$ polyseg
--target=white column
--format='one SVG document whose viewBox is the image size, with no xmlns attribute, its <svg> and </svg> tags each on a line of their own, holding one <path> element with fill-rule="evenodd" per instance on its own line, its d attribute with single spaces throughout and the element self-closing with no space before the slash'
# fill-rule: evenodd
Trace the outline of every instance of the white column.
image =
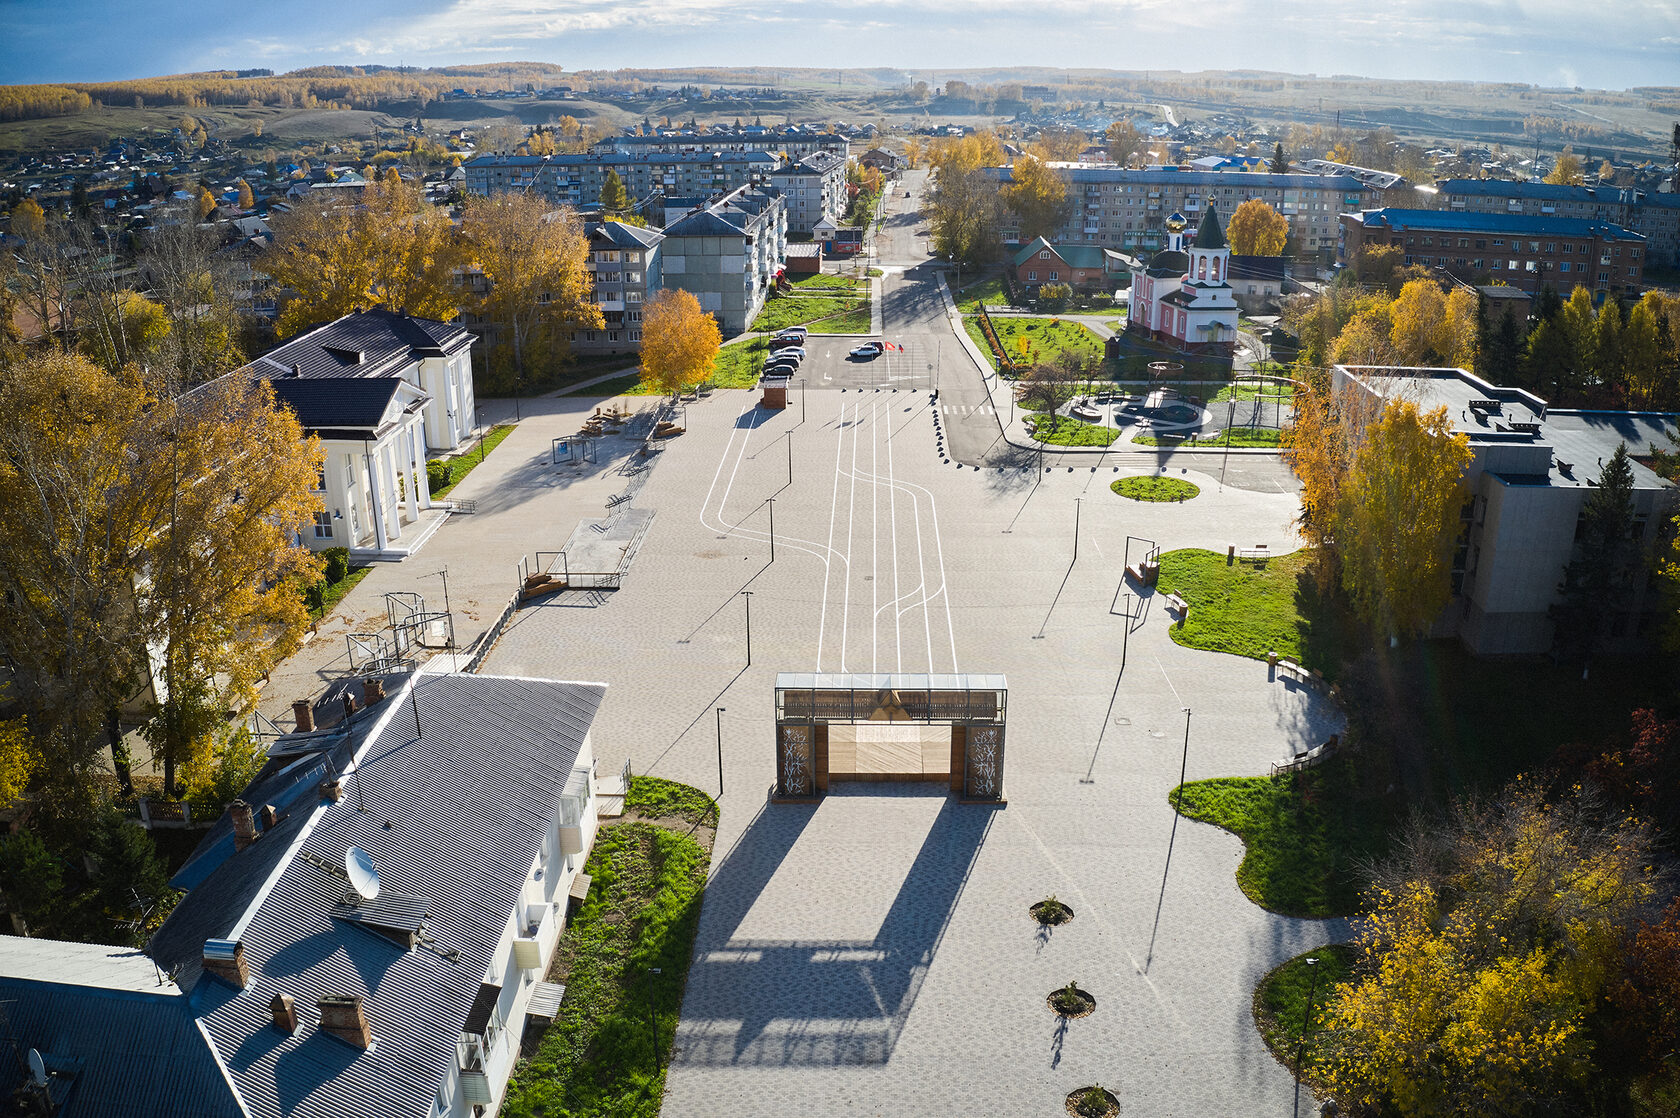
<svg viewBox="0 0 1680 1118">
<path fill-rule="evenodd" d="M 413 460 L 416 464 L 413 471 L 416 478 L 416 488 L 420 509 L 428 509 L 432 507 L 426 468 L 427 460 L 423 426 L 418 424 L 410 431 Z"/>
<path fill-rule="evenodd" d="M 384 512 L 382 505 L 382 488 L 374 452 L 364 451 L 364 459 L 369 485 L 369 491 L 372 505 L 371 513 L 377 549 L 383 551 L 388 547 Z"/>
<path fill-rule="evenodd" d="M 402 537 L 401 505 L 398 492 L 396 464 L 393 457 L 391 444 L 387 441 L 378 453 L 381 479 L 387 487 L 384 496 L 386 503 L 386 525 L 388 538 L 393 541 L 399 541 Z"/>
</svg>

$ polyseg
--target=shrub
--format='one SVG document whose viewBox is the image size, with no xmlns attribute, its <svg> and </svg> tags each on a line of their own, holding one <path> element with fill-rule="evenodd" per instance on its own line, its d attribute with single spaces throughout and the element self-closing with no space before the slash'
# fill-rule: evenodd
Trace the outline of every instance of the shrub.
<svg viewBox="0 0 1680 1118">
<path fill-rule="evenodd" d="M 327 584 L 325 580 L 318 580 L 304 589 L 304 597 L 306 605 L 311 612 L 317 614 L 324 612 L 325 606 L 325 595 Z"/>
<path fill-rule="evenodd" d="M 349 574 L 349 549 L 345 547 L 335 547 L 324 550 L 325 566 L 325 579 L 328 584 L 336 584 L 342 581 Z"/>
<path fill-rule="evenodd" d="M 1042 286 L 1039 291 L 1040 304 L 1044 309 L 1055 310 L 1065 307 L 1072 295 L 1072 290 L 1069 285 L 1056 283 L 1047 283 Z"/>
<path fill-rule="evenodd" d="M 1112 295 L 1104 292 L 1093 293 L 1089 298 L 1089 303 L 1096 308 L 1107 308 L 1112 306 L 1114 301 Z"/>
<path fill-rule="evenodd" d="M 432 459 L 427 462 L 427 473 L 429 492 L 434 493 L 448 486 L 451 482 L 453 470 L 451 462 L 439 459 Z"/>
</svg>

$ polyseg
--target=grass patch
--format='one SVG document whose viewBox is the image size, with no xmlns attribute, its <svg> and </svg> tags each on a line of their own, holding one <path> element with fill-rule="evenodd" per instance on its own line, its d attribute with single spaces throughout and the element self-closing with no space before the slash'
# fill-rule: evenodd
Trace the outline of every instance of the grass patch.
<svg viewBox="0 0 1680 1118">
<path fill-rule="evenodd" d="M 1000 344 L 1011 359 L 1019 363 L 1049 363 L 1070 352 L 1093 364 L 1100 364 L 1104 356 L 1103 340 L 1081 323 L 1067 319 L 996 316 L 991 319 Z M 1021 339 L 1026 341 L 1026 351 L 1021 350 Z"/>
<path fill-rule="evenodd" d="M 1271 777 L 1219 778 L 1185 783 L 1179 810 L 1187 818 L 1216 825 L 1237 835 L 1245 843 L 1245 854 L 1235 876 L 1245 895 L 1262 907 L 1287 916 L 1320 918 L 1352 913 L 1359 904 L 1366 862 L 1386 850 L 1388 827 L 1394 822 L 1384 802 L 1359 796 L 1350 759 L 1342 755 L 1302 772 Z"/>
<path fill-rule="evenodd" d="M 1188 620 L 1168 630 L 1176 644 L 1263 660 L 1270 651 L 1334 678 L 1347 652 L 1359 642 L 1349 621 L 1318 594 L 1309 571 L 1310 551 L 1302 550 L 1265 560 L 1228 562 L 1225 555 L 1206 550 L 1188 549 L 1163 553 L 1157 592 L 1179 594 L 1190 606 Z"/>
<path fill-rule="evenodd" d="M 716 388 L 753 388 L 758 382 L 763 363 L 769 351 L 768 339 L 762 338 L 750 338 L 743 341 L 722 346 L 714 363 L 710 384 Z M 641 382 L 640 373 L 636 372 L 599 384 L 594 390 L 603 396 L 649 396 L 658 394 L 644 387 Z"/>
<path fill-rule="evenodd" d="M 1070 447 L 1083 447 L 1088 446 L 1107 447 L 1113 443 L 1118 434 L 1116 429 L 1088 423 L 1072 417 L 1032 412 L 1027 418 L 1036 421 L 1033 438 L 1048 445 Z"/>
<path fill-rule="evenodd" d="M 869 310 L 867 300 L 837 298 L 826 296 L 812 296 L 799 298 L 779 298 L 770 300 L 749 327 L 753 332 L 772 333 L 793 325 L 809 325 L 824 320 L 861 311 L 867 321 Z M 821 329 L 826 333 L 829 329 L 825 324 Z"/>
<path fill-rule="evenodd" d="M 1233 448 L 1275 448 L 1279 446 L 1280 430 L 1272 428 L 1234 427 L 1229 429 L 1229 441 L 1224 432 L 1217 436 L 1186 438 L 1169 435 L 1138 435 L 1131 440 L 1135 445 L 1178 447 L 1224 447 L 1228 445 Z"/>
<path fill-rule="evenodd" d="M 1327 1004 L 1333 1001 L 1336 985 L 1352 978 L 1357 949 L 1348 945 L 1329 945 L 1302 954 L 1269 972 L 1255 989 L 1253 1008 L 1256 1025 L 1274 1056 L 1288 1069 L 1304 1071 L 1303 1078 L 1311 1079 L 1315 1063 L 1314 1052 L 1310 1044 L 1303 1056 L 1305 1068 L 1297 1069 L 1295 1063 L 1310 995 L 1312 1002 L 1312 1019 L 1308 1034 L 1310 1039 L 1325 1027 Z M 1307 957 L 1318 959 L 1316 965 L 1308 967 Z"/>
<path fill-rule="evenodd" d="M 479 446 L 462 454 L 450 456 L 444 460 L 451 465 L 451 480 L 449 484 L 431 494 L 433 501 L 444 498 L 462 483 L 475 467 L 498 446 L 514 429 L 517 424 L 496 424 L 484 435 Z"/>
<path fill-rule="evenodd" d="M 867 296 L 869 286 L 866 280 L 861 280 L 850 276 L 827 273 L 807 275 L 791 282 L 795 291 L 801 294 L 819 294 L 826 293 L 840 296 L 863 297 Z"/>
<path fill-rule="evenodd" d="M 966 314 L 978 314 L 981 305 L 992 306 L 1004 306 L 1009 304 L 1009 299 L 1001 277 L 993 277 L 967 285 L 956 294 L 955 301 L 959 310 Z"/>
<path fill-rule="evenodd" d="M 650 817 L 676 817 L 692 824 L 715 826 L 718 818 L 718 805 L 709 795 L 691 786 L 655 777 L 632 775 L 630 786 L 625 797 L 625 809 Z"/>
<path fill-rule="evenodd" d="M 328 583 L 323 591 L 322 608 L 318 611 L 310 610 L 311 620 L 319 620 L 330 614 L 339 602 L 372 571 L 372 565 L 364 565 L 359 567 L 353 567 L 343 579 L 336 583 Z"/>
<path fill-rule="evenodd" d="M 1295 386 L 1291 384 L 1240 382 L 1223 386 L 1212 398 L 1210 403 L 1217 403 L 1235 400 L 1240 402 L 1251 401 L 1261 398 L 1274 399 L 1293 399 Z"/>
<path fill-rule="evenodd" d="M 1116 494 L 1133 500 L 1153 502 L 1181 502 L 1196 497 L 1200 491 L 1198 486 L 1182 479 L 1151 475 L 1121 478 L 1112 483 L 1111 488 Z"/>
<path fill-rule="evenodd" d="M 598 395 L 605 398 L 627 395 L 647 395 L 652 394 L 643 390 L 639 373 L 630 373 L 592 386 L 588 395 L 593 396 Z"/>
<path fill-rule="evenodd" d="M 661 1106 L 667 1066 L 692 952 L 709 861 L 707 848 L 690 836 L 644 822 L 628 822 L 601 828 L 585 868 L 593 879 L 589 895 L 564 932 L 548 978 L 566 984 L 566 994 L 554 1022 L 539 1033 L 527 1032 L 525 1053 L 510 1082 L 500 1113 L 516 1118 L 567 1115 L 573 1118 L 656 1118 Z"/>
</svg>

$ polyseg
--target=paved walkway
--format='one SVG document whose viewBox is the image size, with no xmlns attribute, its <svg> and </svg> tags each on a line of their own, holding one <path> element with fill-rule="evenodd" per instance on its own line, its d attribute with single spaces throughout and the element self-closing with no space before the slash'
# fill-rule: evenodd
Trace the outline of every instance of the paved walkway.
<svg viewBox="0 0 1680 1118">
<path fill-rule="evenodd" d="M 1097 1079 L 1118 1091 L 1127 1113 L 1195 1115 L 1287 1111 L 1292 1081 L 1261 1044 L 1249 1014 L 1253 985 L 1269 967 L 1347 931 L 1342 925 L 1277 918 L 1246 901 L 1233 880 L 1242 844 L 1215 828 L 1175 820 L 1166 796 L 1178 777 L 1187 705 L 1192 707 L 1188 776 L 1262 773 L 1297 741 L 1318 741 L 1340 726 L 1338 714 L 1313 695 L 1269 679 L 1265 664 L 1184 649 L 1168 640 L 1165 612 L 1150 602 L 1128 638 L 1119 576 L 1130 536 L 1218 549 L 1238 540 L 1292 548 L 1294 496 L 1214 488 L 1184 505 L 1138 505 L 1107 492 L 1108 474 L 955 470 L 939 461 L 926 392 L 811 390 L 808 412 L 760 413 L 746 393 L 719 393 L 690 412 L 690 433 L 674 443 L 637 502 L 659 512 L 621 591 L 565 595 L 520 613 L 485 665 L 489 673 L 603 679 L 610 685 L 594 737 L 603 772 L 622 764 L 716 791 L 722 750 L 724 810 L 663 1113 L 668 1116 L 1057 1114 L 1066 1091 Z M 774 775 L 772 687 L 777 670 L 1005 672 L 1010 683 L 1006 808 L 961 806 L 944 797 L 864 784 L 813 807 L 765 804 Z M 1071 978 L 1098 996 L 1098 1013 L 1058 1031 L 1042 999 Z M 1025 908 L 1051 892 L 1080 914 L 1050 937 L 1037 936 Z M 768 546 L 773 495 L 777 557 Z M 785 439 L 796 448 L 789 480 Z"/>
</svg>

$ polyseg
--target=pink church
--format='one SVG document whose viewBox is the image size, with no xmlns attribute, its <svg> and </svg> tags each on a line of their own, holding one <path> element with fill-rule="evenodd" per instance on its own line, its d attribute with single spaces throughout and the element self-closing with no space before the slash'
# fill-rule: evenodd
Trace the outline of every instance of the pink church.
<svg viewBox="0 0 1680 1118">
<path fill-rule="evenodd" d="M 1228 280 L 1230 254 L 1216 210 L 1209 204 L 1193 242 L 1185 248 L 1184 233 L 1188 223 L 1182 214 L 1175 212 L 1167 219 L 1168 247 L 1154 255 L 1148 266 L 1132 268 L 1131 301 L 1127 328 L 1188 353 L 1230 355 L 1234 352 L 1238 323 L 1238 307 Z"/>
</svg>

